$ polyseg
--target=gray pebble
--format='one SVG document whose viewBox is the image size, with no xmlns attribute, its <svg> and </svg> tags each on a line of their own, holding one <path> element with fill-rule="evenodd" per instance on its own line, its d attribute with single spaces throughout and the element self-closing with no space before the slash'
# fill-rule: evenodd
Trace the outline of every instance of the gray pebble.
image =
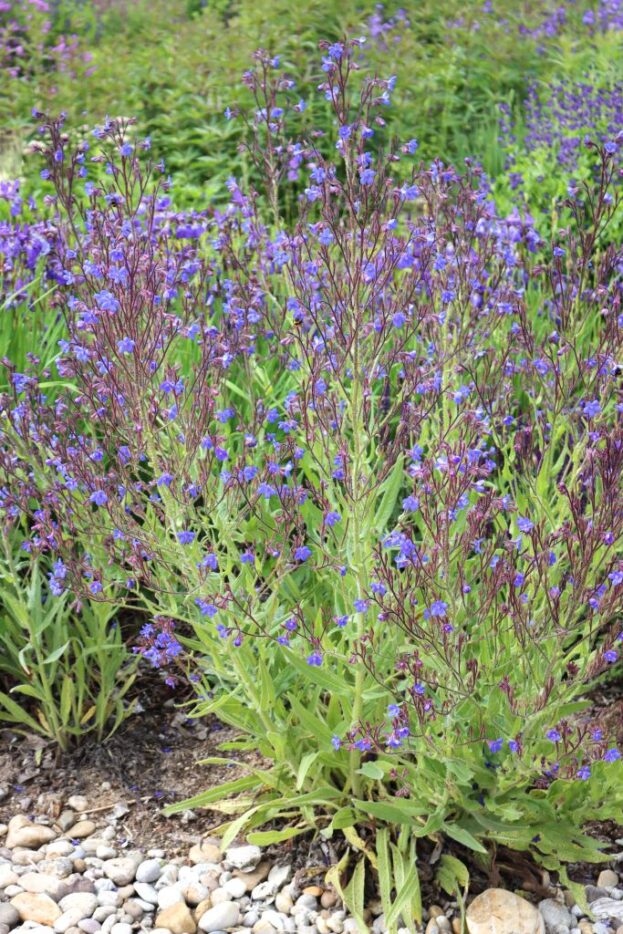
<svg viewBox="0 0 623 934">
<path fill-rule="evenodd" d="M 12 927 L 19 923 L 20 917 L 16 908 L 9 904 L 0 904 L 0 924 L 4 924 Z"/>
<path fill-rule="evenodd" d="M 115 908 L 119 908 L 123 900 L 118 891 L 107 891 L 106 890 L 98 892 L 97 897 L 98 904 L 101 906 L 109 906 Z"/>
<path fill-rule="evenodd" d="M 158 904 L 158 893 L 153 886 L 147 883 L 139 882 L 135 882 L 133 888 L 137 895 L 142 899 L 154 905 Z"/>
<path fill-rule="evenodd" d="M 160 861 L 155 858 L 141 862 L 138 867 L 136 873 L 136 881 L 140 883 L 152 883 L 156 881 L 160 878 L 162 870 Z"/>
<path fill-rule="evenodd" d="M 87 918 L 89 919 L 84 919 L 78 923 L 78 927 L 86 934 L 97 934 L 101 928 L 101 924 L 93 918 Z"/>
</svg>

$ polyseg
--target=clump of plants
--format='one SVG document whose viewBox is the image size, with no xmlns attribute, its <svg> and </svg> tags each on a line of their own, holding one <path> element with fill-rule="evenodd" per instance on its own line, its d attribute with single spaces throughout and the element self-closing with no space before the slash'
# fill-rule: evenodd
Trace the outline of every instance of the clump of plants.
<svg viewBox="0 0 623 934">
<path fill-rule="evenodd" d="M 257 192 L 231 178 L 227 206 L 209 213 L 175 213 L 162 170 L 127 120 L 109 120 L 75 148 L 68 146 L 60 121 L 44 120 L 46 176 L 62 236 L 52 247 L 58 285 L 53 300 L 67 328 L 57 362 L 19 370 L 7 362 L 8 391 L 1 396 L 3 512 L 7 525 L 28 522 L 27 550 L 51 560 L 50 588 L 98 601 L 119 600 L 146 617 L 138 648 L 173 681 L 187 678 L 197 688 L 196 716 L 215 713 L 241 734 L 222 750 L 254 748 L 273 764 L 183 803 L 223 810 L 225 841 L 244 831 L 254 843 L 278 842 L 312 830 L 328 839 L 341 834 L 362 858 L 348 868 L 349 850 L 329 874 L 362 925 L 365 875 L 376 870 L 390 930 L 421 920 L 416 855 L 422 838 L 442 834 L 483 857 L 498 842 L 530 852 L 546 866 L 606 858 L 584 824 L 621 815 L 621 754 L 596 718 L 589 691 L 620 665 L 623 582 L 623 438 L 618 364 L 623 340 L 620 249 L 597 244 L 619 207 L 611 142 L 595 144 L 602 171 L 568 199 L 569 227 L 550 245 L 518 213 L 499 217 L 479 166 L 420 165 L 416 139 L 387 150 L 382 137 L 395 81 L 360 75 L 357 41 L 323 44 L 319 91 L 332 113 L 331 141 L 289 137 L 289 116 L 301 103 L 278 57 L 261 52 L 245 80 L 256 100 L 251 151 L 264 182 Z M 284 223 L 282 190 L 294 170 L 303 177 L 295 219 Z M 466 866 L 448 855 L 442 862 L 443 885 L 461 894 Z"/>
<path fill-rule="evenodd" d="M 617 81 L 600 81 L 599 74 L 594 72 L 580 81 L 564 80 L 541 87 L 534 85 L 530 88 L 524 108 L 515 114 L 507 104 L 501 106 L 500 141 L 506 156 L 506 171 L 495 180 L 496 199 L 501 209 L 514 204 L 533 214 L 539 230 L 555 237 L 571 221 L 566 202 L 579 196 L 589 187 L 599 188 L 599 176 L 603 167 L 594 143 L 607 148 L 618 169 L 613 173 L 612 184 L 618 186 L 621 181 L 620 143 L 623 138 L 623 86 Z M 620 239 L 621 220 L 619 215 L 614 217 L 603 236 L 617 243 Z M 558 171 L 552 171 L 552 164 L 556 165 Z"/>
</svg>

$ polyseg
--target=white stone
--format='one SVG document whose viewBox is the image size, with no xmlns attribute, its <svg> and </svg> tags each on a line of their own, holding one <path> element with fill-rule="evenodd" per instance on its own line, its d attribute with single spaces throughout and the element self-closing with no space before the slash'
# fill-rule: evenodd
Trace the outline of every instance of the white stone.
<svg viewBox="0 0 623 934">
<path fill-rule="evenodd" d="M 16 884 L 20 879 L 13 869 L 10 863 L 7 862 L 0 864 L 0 889 L 6 888 L 7 886 Z"/>
<path fill-rule="evenodd" d="M 255 868 L 261 858 L 261 851 L 259 847 L 254 845 L 248 845 L 244 846 L 232 847 L 226 851 L 226 861 L 233 867 L 242 871 L 247 871 Z"/>
<path fill-rule="evenodd" d="M 62 912 L 58 906 L 50 896 L 42 893 L 31 893 L 23 892 L 12 899 L 11 903 L 18 911 L 20 918 L 23 922 L 32 921 L 38 924 L 52 926 Z"/>
<path fill-rule="evenodd" d="M 211 932 L 221 931 L 238 925 L 240 920 L 240 910 L 238 905 L 232 902 L 225 902 L 214 906 L 204 913 L 201 917 L 198 923 L 198 927 L 207 934 L 211 934 Z"/>
<path fill-rule="evenodd" d="M 176 885 L 161 889 L 158 893 L 158 900 L 157 904 L 160 909 L 164 909 L 184 900 L 180 887 Z"/>
<path fill-rule="evenodd" d="M 224 882 L 222 888 L 229 892 L 234 899 L 240 899 L 246 894 L 246 886 L 243 880 L 234 877 Z"/>
<path fill-rule="evenodd" d="M 545 930 L 544 920 L 538 910 L 529 902 L 511 892 L 501 889 L 493 888 L 484 891 L 473 900 L 467 909 L 466 918 L 469 934 L 544 934 Z"/>
<path fill-rule="evenodd" d="M 153 886 L 147 883 L 135 882 L 134 885 L 134 890 L 140 898 L 154 905 L 158 905 L 158 893 Z"/>
<path fill-rule="evenodd" d="M 117 885 L 122 886 L 133 882 L 135 877 L 138 862 L 135 858 L 127 857 L 117 857 L 107 861 L 103 864 L 104 874 Z"/>
<path fill-rule="evenodd" d="M 280 889 L 290 880 L 292 871 L 291 865 L 285 864 L 272 866 L 268 876 L 268 881 L 273 883 Z"/>
<path fill-rule="evenodd" d="M 160 860 L 155 858 L 141 862 L 138 867 L 136 873 L 136 881 L 142 883 L 152 883 L 158 880 L 161 875 L 161 865 Z"/>
<path fill-rule="evenodd" d="M 71 927 L 76 927 L 85 917 L 79 909 L 73 908 L 63 912 L 63 914 L 53 923 L 54 931 L 58 934 L 64 934 Z"/>
<path fill-rule="evenodd" d="M 615 919 L 619 923 L 623 923 L 623 902 L 615 899 L 603 897 L 590 904 L 592 914 L 599 920 L 608 919 Z"/>
<path fill-rule="evenodd" d="M 233 897 L 229 891 L 223 887 L 218 887 L 211 892 L 211 900 L 214 905 L 232 901 Z"/>
<path fill-rule="evenodd" d="M 9 821 L 7 837 L 5 842 L 5 846 L 10 849 L 21 847 L 28 849 L 37 849 L 44 844 L 48 843 L 56 837 L 56 833 L 52 828 L 39 824 L 32 823 L 23 815 L 17 815 Z"/>
<path fill-rule="evenodd" d="M 75 892 L 67 895 L 60 900 L 59 905 L 63 912 L 74 910 L 81 912 L 81 918 L 90 917 L 94 912 L 98 906 L 98 897 L 94 894 L 86 892 Z"/>
<path fill-rule="evenodd" d="M 63 891 L 64 886 L 60 879 L 53 875 L 31 871 L 25 873 L 19 877 L 19 884 L 25 891 L 35 893 L 45 893 L 56 899 L 61 891 Z"/>
<path fill-rule="evenodd" d="M 110 891 L 104 890 L 97 893 L 97 901 L 99 906 L 105 906 L 115 908 L 119 908 L 124 900 L 118 891 Z"/>
</svg>

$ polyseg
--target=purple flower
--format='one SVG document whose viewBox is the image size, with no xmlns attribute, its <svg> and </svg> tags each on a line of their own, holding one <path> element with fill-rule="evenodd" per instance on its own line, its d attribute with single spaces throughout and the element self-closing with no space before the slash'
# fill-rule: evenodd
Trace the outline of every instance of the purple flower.
<svg viewBox="0 0 623 934">
<path fill-rule="evenodd" d="M 91 495 L 89 499 L 93 503 L 98 506 L 104 506 L 108 501 L 108 497 L 104 490 L 95 490 Z"/>
<path fill-rule="evenodd" d="M 402 500 L 402 507 L 404 511 L 409 512 L 416 512 L 419 508 L 420 503 L 418 498 L 412 495 L 410 495 Z"/>
<path fill-rule="evenodd" d="M 308 656 L 306 660 L 308 665 L 315 667 L 321 667 L 323 660 L 323 656 L 319 651 L 315 651 Z"/>
<path fill-rule="evenodd" d="M 309 547 L 305 546 L 300 546 L 295 549 L 294 554 L 294 559 L 299 562 L 304 562 L 310 558 L 312 553 Z"/>
<path fill-rule="evenodd" d="M 589 765 L 584 765 L 578 769 L 577 774 L 577 778 L 583 781 L 588 780 L 591 776 L 591 771 Z"/>
<path fill-rule="evenodd" d="M 557 743 L 562 739 L 561 735 L 559 731 L 555 729 L 551 729 L 546 732 L 546 738 L 552 742 Z"/>
<path fill-rule="evenodd" d="M 189 545 L 194 541 L 195 537 L 195 532 L 188 530 L 183 530 L 177 533 L 177 538 L 180 544 L 185 545 Z"/>
<path fill-rule="evenodd" d="M 494 740 L 487 740 L 487 744 L 489 748 L 492 753 L 497 753 L 502 749 L 504 741 L 503 738 L 498 738 Z"/>
<path fill-rule="evenodd" d="M 135 347 L 135 343 L 131 338 L 125 337 L 117 342 L 117 347 L 120 353 L 129 354 L 133 353 Z"/>
<path fill-rule="evenodd" d="M 520 531 L 524 533 L 528 533 L 534 528 L 534 524 L 529 518 L 523 517 L 518 517 L 517 521 L 517 525 Z"/>
<path fill-rule="evenodd" d="M 362 185 L 367 186 L 371 185 L 373 182 L 376 174 L 374 170 L 370 168 L 365 168 L 360 173 L 360 180 Z"/>
<path fill-rule="evenodd" d="M 339 512 L 333 511 L 329 511 L 325 516 L 325 524 L 330 527 L 334 526 L 341 521 L 341 516 Z"/>
<path fill-rule="evenodd" d="M 584 401 L 582 404 L 582 411 L 586 418 L 590 420 L 597 417 L 601 412 L 601 406 L 598 400 L 593 400 L 589 401 Z"/>
<path fill-rule="evenodd" d="M 614 747 L 612 747 L 605 752 L 603 756 L 603 760 L 611 763 L 619 760 L 621 757 L 619 750 Z"/>
</svg>

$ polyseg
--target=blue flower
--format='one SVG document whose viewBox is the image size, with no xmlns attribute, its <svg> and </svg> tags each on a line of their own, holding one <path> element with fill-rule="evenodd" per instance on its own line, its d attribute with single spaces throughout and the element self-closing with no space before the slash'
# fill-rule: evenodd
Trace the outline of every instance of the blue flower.
<svg viewBox="0 0 623 934">
<path fill-rule="evenodd" d="M 188 530 L 183 530 L 177 533 L 177 538 L 180 544 L 185 545 L 189 545 L 194 541 L 195 537 L 195 532 Z"/>
<path fill-rule="evenodd" d="M 503 738 L 498 738 L 494 740 L 487 740 L 487 744 L 489 748 L 492 753 L 497 753 L 502 749 L 504 741 Z"/>
<path fill-rule="evenodd" d="M 607 762 L 614 762 L 620 759 L 621 755 L 617 748 L 612 747 L 605 752 L 603 756 L 603 760 Z"/>
<path fill-rule="evenodd" d="M 561 740 L 561 735 L 559 731 L 555 729 L 551 729 L 546 732 L 546 738 L 552 742 L 556 743 Z"/>
<path fill-rule="evenodd" d="M 592 400 L 588 401 L 584 401 L 583 404 L 582 411 L 586 418 L 591 419 L 597 417 L 601 412 L 601 406 L 598 400 Z"/>
<path fill-rule="evenodd" d="M 315 651 L 307 657 L 306 661 L 308 665 L 318 667 L 322 665 L 323 660 L 323 656 L 319 651 Z"/>
<path fill-rule="evenodd" d="M 312 554 L 311 550 L 306 546 L 300 546 L 295 549 L 294 554 L 294 558 L 296 561 L 303 562 L 307 560 Z"/>
<path fill-rule="evenodd" d="M 108 502 L 108 497 L 104 490 L 96 490 L 91 494 L 90 499 L 91 502 L 98 506 L 103 506 Z"/>
<path fill-rule="evenodd" d="M 534 524 L 529 518 L 525 517 L 518 517 L 517 521 L 517 525 L 520 531 L 524 533 L 528 533 L 534 528 Z"/>
<path fill-rule="evenodd" d="M 420 503 L 418 498 L 412 495 L 410 495 L 403 499 L 402 504 L 403 510 L 410 512 L 414 512 L 418 510 Z"/>
<path fill-rule="evenodd" d="M 124 337 L 119 341 L 117 341 L 117 350 L 121 353 L 133 353 L 136 346 L 135 342 L 133 341 L 131 337 Z"/>
</svg>

